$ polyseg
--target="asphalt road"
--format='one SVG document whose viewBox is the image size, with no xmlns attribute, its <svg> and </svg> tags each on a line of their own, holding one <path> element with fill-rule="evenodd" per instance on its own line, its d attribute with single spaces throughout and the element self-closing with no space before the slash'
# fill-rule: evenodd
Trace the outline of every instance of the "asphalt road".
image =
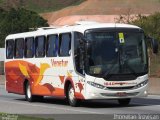
<svg viewBox="0 0 160 120">
<path fill-rule="evenodd" d="M 0 85 L 0 112 L 6 113 L 17 114 L 29 115 L 43 117 L 49 118 L 53 118 L 56 120 L 117 120 L 121 119 L 115 115 L 121 115 L 126 114 L 131 116 L 136 115 L 134 116 L 141 115 L 158 115 L 153 119 L 155 120 L 160 119 L 160 96 L 151 95 L 146 98 L 138 98 L 132 99 L 132 100 L 129 106 L 125 107 L 123 107 L 119 106 L 117 101 L 115 100 L 92 101 L 87 102 L 83 102 L 80 107 L 70 107 L 64 100 L 60 99 L 52 98 L 48 97 L 43 100 L 45 101 L 30 103 L 26 101 L 25 100 L 23 95 L 17 95 L 9 93 L 6 92 L 3 85 Z"/>
</svg>

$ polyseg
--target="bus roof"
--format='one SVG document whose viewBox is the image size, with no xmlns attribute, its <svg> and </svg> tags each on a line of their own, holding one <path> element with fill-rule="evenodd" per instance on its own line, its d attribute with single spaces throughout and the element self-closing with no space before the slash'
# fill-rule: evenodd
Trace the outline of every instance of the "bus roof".
<svg viewBox="0 0 160 120">
<path fill-rule="evenodd" d="M 112 23 L 101 23 L 89 21 L 79 21 L 81 22 L 76 22 L 76 24 L 71 26 L 67 26 L 66 24 L 66 26 L 58 27 L 54 27 L 50 28 L 49 26 L 48 30 L 46 27 L 37 29 L 36 31 L 27 32 L 14 34 L 8 35 L 6 38 L 6 40 L 10 39 L 21 38 L 30 37 L 39 36 L 51 34 L 56 34 L 68 32 L 76 31 L 84 33 L 84 31 L 88 29 L 103 28 L 134 28 L 141 29 L 137 26 L 128 24 Z"/>
</svg>

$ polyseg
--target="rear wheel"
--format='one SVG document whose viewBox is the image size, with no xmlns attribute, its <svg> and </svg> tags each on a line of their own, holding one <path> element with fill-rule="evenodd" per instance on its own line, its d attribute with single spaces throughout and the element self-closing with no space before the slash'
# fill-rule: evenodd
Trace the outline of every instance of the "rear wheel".
<svg viewBox="0 0 160 120">
<path fill-rule="evenodd" d="M 80 101 L 79 100 L 75 98 L 75 94 L 74 89 L 71 84 L 70 84 L 68 88 L 67 95 L 68 101 L 70 105 L 74 107 L 78 106 Z"/>
<path fill-rule="evenodd" d="M 43 96 L 32 95 L 31 90 L 31 88 L 29 82 L 27 82 L 26 85 L 26 89 L 25 96 L 26 100 L 30 102 L 39 101 L 43 100 Z"/>
<path fill-rule="evenodd" d="M 131 100 L 132 99 L 128 98 L 126 99 L 118 99 L 119 104 L 122 106 L 128 106 Z"/>
</svg>

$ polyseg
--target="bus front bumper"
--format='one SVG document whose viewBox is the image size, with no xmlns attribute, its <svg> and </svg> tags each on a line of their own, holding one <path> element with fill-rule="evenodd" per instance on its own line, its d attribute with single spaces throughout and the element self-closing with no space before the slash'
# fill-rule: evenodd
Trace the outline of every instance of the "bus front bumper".
<svg viewBox="0 0 160 120">
<path fill-rule="evenodd" d="M 147 93 L 148 85 L 147 83 L 145 86 L 135 89 L 121 90 L 122 91 L 118 90 L 120 91 L 116 90 L 104 90 L 96 88 L 92 86 L 89 86 L 88 84 L 86 91 L 85 98 L 86 100 L 97 99 L 116 99 L 131 98 L 146 97 L 147 97 L 148 91 Z"/>
</svg>

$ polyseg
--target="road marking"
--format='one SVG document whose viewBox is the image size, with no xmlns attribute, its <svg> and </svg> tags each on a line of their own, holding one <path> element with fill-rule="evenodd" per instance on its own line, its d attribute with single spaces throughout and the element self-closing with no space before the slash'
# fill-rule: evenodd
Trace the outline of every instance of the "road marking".
<svg viewBox="0 0 160 120">
<path fill-rule="evenodd" d="M 33 106 L 33 104 L 23 103 L 19 103 L 11 101 L 5 101 L 7 100 L 3 101 L 5 100 L 0 100 L 1 101 L 3 102 L 17 104 L 23 105 L 27 106 L 25 105 L 29 106 L 28 105 L 35 107 L 43 107 L 53 109 L 53 108 L 56 109 L 68 111 L 81 112 L 84 114 L 84 113 L 89 114 L 106 114 L 101 112 L 102 113 L 100 113 L 92 111 L 80 110 L 75 110 L 66 108 L 68 109 L 64 108 L 53 107 L 55 106 L 51 107 L 50 107 L 42 105 L 38 105 L 34 104 Z M 60 112 L 60 114 L 61 114 L 61 113 Z M 79 112 L 79 114 L 80 114 L 80 113 Z"/>
<path fill-rule="evenodd" d="M 154 106 L 151 104 L 143 104 L 136 102 L 130 103 L 133 105 L 139 105 L 139 107 L 150 106 L 150 105 Z M 157 106 L 157 105 L 156 104 L 156 106 Z"/>
<path fill-rule="evenodd" d="M 158 105 L 150 104 L 143 104 L 136 102 L 134 102 L 130 104 L 139 105 L 141 106 L 139 107 L 144 106 L 144 107 L 147 106 L 160 106 L 160 105 L 156 104 Z"/>
</svg>

